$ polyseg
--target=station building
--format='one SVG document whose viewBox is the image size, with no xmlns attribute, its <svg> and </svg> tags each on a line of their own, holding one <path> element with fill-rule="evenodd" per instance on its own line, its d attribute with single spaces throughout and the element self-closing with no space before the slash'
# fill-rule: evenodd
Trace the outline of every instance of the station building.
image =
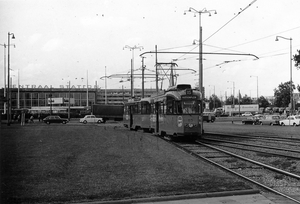
<svg viewBox="0 0 300 204">
<path fill-rule="evenodd" d="M 46 86 L 36 86 L 32 87 L 28 86 L 27 87 L 21 86 L 18 89 L 15 85 L 10 89 L 11 97 L 11 109 L 24 109 L 22 108 L 31 109 L 34 107 L 58 107 L 69 106 L 68 102 L 70 98 L 70 104 L 71 108 L 84 108 L 88 109 L 94 104 L 106 104 L 104 103 L 118 105 L 122 104 L 127 101 L 131 96 L 131 89 L 106 89 L 106 90 L 95 87 L 83 88 L 79 88 L 74 86 L 70 88 L 66 87 L 55 88 Z M 2 114 L 5 113 L 4 106 L 5 108 L 5 98 L 4 93 L 6 91 L 3 87 L 0 91 L 0 109 Z M 156 89 L 144 89 L 144 97 L 149 97 L 156 92 Z M 135 97 L 142 97 L 142 89 L 134 89 Z"/>
</svg>

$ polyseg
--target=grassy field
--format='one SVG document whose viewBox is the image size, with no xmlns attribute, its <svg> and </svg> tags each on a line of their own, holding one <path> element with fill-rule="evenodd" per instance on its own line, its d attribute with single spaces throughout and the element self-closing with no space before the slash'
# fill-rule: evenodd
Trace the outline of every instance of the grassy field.
<svg viewBox="0 0 300 204">
<path fill-rule="evenodd" d="M 93 125 L 72 124 L 62 125 L 48 125 L 35 123 L 24 126 L 12 125 L 8 127 L 4 125 L 1 126 L 1 203 L 49 203 L 111 200 L 197 193 L 214 192 L 241 189 L 250 189 L 244 183 L 177 149 L 166 142 L 149 134 L 130 131 L 121 127 L 107 124 Z"/>
</svg>

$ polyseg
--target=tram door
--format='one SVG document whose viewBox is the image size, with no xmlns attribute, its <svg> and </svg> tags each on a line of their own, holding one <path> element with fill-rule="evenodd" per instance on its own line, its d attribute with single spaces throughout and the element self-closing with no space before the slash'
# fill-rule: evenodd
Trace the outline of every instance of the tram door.
<svg viewBox="0 0 300 204">
<path fill-rule="evenodd" d="M 159 133 L 159 118 L 160 106 L 160 102 L 156 102 L 155 105 L 156 120 L 156 133 Z"/>
</svg>

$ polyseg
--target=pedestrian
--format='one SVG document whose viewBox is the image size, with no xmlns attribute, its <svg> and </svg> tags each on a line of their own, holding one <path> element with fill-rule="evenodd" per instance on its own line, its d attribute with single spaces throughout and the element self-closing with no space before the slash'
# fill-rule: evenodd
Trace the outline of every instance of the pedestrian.
<svg viewBox="0 0 300 204">
<path fill-rule="evenodd" d="M 25 124 L 25 113 L 26 112 L 22 111 L 21 116 L 21 126 L 24 126 Z"/>
<path fill-rule="evenodd" d="M 34 119 L 33 115 L 31 115 L 30 120 L 31 123 L 34 123 L 33 119 Z"/>
<path fill-rule="evenodd" d="M 13 122 L 15 123 L 17 120 L 17 115 L 15 113 L 13 116 Z"/>
<path fill-rule="evenodd" d="M 40 123 L 41 117 L 41 116 L 42 115 L 38 114 L 38 119 Z"/>
</svg>

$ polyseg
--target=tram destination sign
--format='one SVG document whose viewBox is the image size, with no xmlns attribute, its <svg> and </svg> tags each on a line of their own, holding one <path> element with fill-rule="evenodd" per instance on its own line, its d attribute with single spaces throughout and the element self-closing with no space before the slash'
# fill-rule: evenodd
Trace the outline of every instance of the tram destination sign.
<svg viewBox="0 0 300 204">
<path fill-rule="evenodd" d="M 197 95 L 182 95 L 181 98 L 183 100 L 197 100 Z"/>
</svg>

